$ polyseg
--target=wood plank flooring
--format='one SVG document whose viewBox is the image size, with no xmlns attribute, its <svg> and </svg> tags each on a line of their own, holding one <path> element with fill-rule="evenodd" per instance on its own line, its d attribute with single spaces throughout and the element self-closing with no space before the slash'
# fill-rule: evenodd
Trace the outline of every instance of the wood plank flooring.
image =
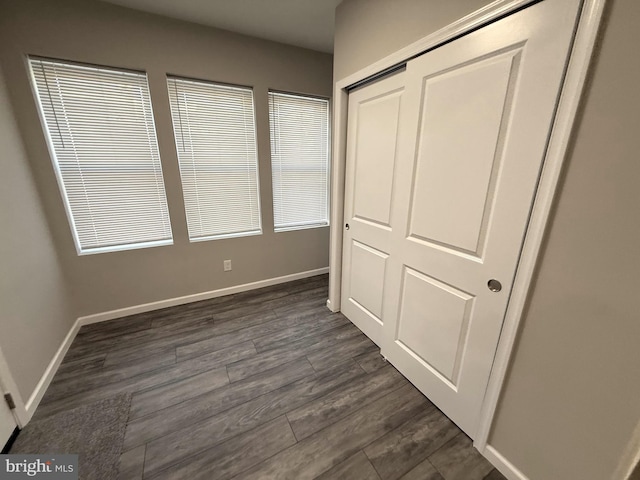
<svg viewBox="0 0 640 480">
<path fill-rule="evenodd" d="M 471 441 L 443 414 L 380 356 L 378 348 L 341 314 L 331 313 L 325 306 L 328 278 L 322 276 L 87 326 L 80 330 L 35 415 L 40 418 L 127 391 L 133 396 L 120 463 L 120 479 L 218 479 L 479 480 L 504 478 L 471 446 Z"/>
</svg>

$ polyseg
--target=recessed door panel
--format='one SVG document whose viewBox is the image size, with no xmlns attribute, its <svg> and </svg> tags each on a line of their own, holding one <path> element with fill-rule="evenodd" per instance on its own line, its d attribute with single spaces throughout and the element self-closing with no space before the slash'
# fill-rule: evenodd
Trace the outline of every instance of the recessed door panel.
<svg viewBox="0 0 640 480">
<path fill-rule="evenodd" d="M 470 64 L 463 64 L 423 78 L 420 103 L 422 107 L 418 121 L 420 125 L 411 210 L 410 235 L 422 239 L 479 256 L 482 234 L 486 230 L 500 158 L 500 150 L 509 116 L 509 87 L 516 75 L 520 49 L 484 59 Z"/>
<path fill-rule="evenodd" d="M 401 91 L 393 91 L 359 104 L 357 114 L 358 118 L 356 135 L 354 204 L 353 210 L 355 218 L 376 222 L 382 225 L 389 226 L 395 161 L 398 118 L 400 105 Z"/>
<path fill-rule="evenodd" d="M 350 292 L 351 296 L 348 300 L 354 302 L 372 316 L 374 320 L 382 324 L 382 304 L 384 280 L 386 261 L 388 255 L 356 241 L 352 243 L 351 266 L 351 285 Z"/>
<path fill-rule="evenodd" d="M 433 373 L 441 376 L 455 390 L 461 357 L 463 353 L 469 319 L 472 310 L 473 296 L 410 268 L 405 268 L 404 275 L 396 342 L 411 354 Z"/>
</svg>

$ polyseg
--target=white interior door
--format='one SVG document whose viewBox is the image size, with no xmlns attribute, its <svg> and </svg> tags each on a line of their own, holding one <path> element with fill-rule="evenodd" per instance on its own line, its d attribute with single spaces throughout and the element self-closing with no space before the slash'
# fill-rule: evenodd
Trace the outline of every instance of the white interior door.
<svg viewBox="0 0 640 480">
<path fill-rule="evenodd" d="M 349 108 L 345 195 L 345 224 L 343 240 L 343 252 L 342 311 L 353 323 L 376 343 L 381 346 L 382 336 L 382 316 L 385 279 L 390 251 L 393 226 L 391 217 L 394 175 L 396 163 L 398 125 L 404 89 L 404 73 L 400 72 L 350 93 Z"/>
<path fill-rule="evenodd" d="M 392 216 L 393 223 L 383 315 L 384 323 L 382 353 L 419 389 L 470 436 L 474 436 L 538 180 L 558 98 L 579 7 L 579 0 L 545 0 L 409 62 L 399 129 L 399 148 Z"/>
<path fill-rule="evenodd" d="M 345 197 L 345 226 L 343 242 L 342 312 L 380 347 L 386 358 L 473 439 L 476 432 L 481 408 L 546 149 L 581 0 L 545 0 L 407 62 L 406 71 L 352 92 L 349 97 Z"/>
</svg>

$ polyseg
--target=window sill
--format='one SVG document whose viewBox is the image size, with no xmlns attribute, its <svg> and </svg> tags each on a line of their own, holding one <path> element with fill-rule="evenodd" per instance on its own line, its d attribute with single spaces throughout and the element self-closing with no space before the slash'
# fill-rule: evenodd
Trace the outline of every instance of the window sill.
<svg viewBox="0 0 640 480">
<path fill-rule="evenodd" d="M 301 230 L 313 229 L 318 228 L 329 227 L 329 223 L 323 223 L 321 224 L 298 225 L 297 226 L 283 227 L 274 228 L 274 233 L 288 232 L 292 231 Z"/>
<path fill-rule="evenodd" d="M 99 247 L 82 250 L 78 248 L 78 255 L 83 256 L 96 254 L 139 249 L 161 246 L 173 245 L 173 239 L 167 239 L 169 240 L 164 240 L 131 244 L 103 247 Z"/>
</svg>

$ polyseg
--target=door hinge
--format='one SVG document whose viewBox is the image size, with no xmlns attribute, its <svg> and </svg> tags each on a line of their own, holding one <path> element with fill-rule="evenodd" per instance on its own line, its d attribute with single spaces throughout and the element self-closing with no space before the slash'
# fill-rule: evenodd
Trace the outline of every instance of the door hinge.
<svg viewBox="0 0 640 480">
<path fill-rule="evenodd" d="M 4 396 L 4 398 L 9 408 L 13 410 L 14 408 L 15 410 L 16 406 L 13 398 L 11 394 L 10 393 L 6 393 Z"/>
</svg>

